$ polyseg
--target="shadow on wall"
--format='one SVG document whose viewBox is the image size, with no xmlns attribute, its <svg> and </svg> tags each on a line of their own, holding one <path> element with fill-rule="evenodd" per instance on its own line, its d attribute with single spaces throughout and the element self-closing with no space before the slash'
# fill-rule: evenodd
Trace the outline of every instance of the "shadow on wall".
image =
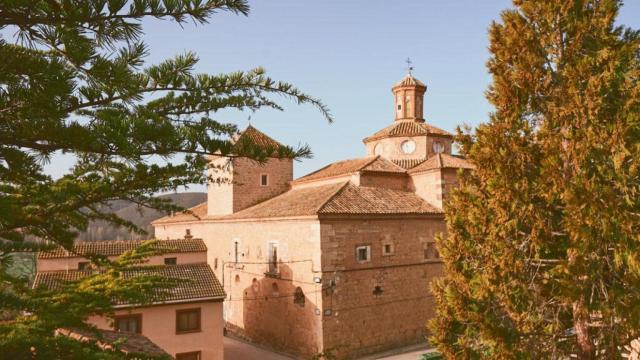
<svg viewBox="0 0 640 360">
<path fill-rule="evenodd" d="M 290 267 L 279 263 L 278 272 L 260 278 L 254 278 L 251 285 L 244 289 L 243 311 L 244 315 L 244 332 L 247 337 L 256 342 L 266 344 L 275 349 L 307 357 L 311 357 L 319 352 L 318 345 L 321 335 L 320 323 L 321 319 L 320 311 L 312 299 L 321 298 L 320 284 L 302 284 L 292 281 L 293 273 Z M 305 294 L 304 288 L 308 289 L 309 294 Z"/>
</svg>

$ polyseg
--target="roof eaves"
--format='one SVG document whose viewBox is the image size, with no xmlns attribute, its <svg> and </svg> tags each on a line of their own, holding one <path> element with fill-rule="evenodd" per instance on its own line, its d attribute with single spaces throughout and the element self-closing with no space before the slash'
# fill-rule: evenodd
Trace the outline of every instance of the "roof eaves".
<svg viewBox="0 0 640 360">
<path fill-rule="evenodd" d="M 212 301 L 222 301 L 226 299 L 226 291 L 224 295 L 205 297 L 195 298 L 179 299 L 175 300 L 159 301 L 155 301 L 144 305 L 136 304 L 121 304 L 113 305 L 113 308 L 118 309 L 130 308 L 133 307 L 138 308 L 142 307 L 162 305 L 177 304 L 190 303 Z"/>
</svg>

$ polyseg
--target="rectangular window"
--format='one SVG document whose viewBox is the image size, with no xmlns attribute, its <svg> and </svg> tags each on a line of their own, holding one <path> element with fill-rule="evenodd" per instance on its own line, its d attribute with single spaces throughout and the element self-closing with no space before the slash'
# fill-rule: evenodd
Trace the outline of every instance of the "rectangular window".
<svg viewBox="0 0 640 360">
<path fill-rule="evenodd" d="M 268 246 L 268 259 L 269 267 L 268 272 L 272 274 L 277 274 L 278 272 L 278 244 L 275 242 L 270 242 Z"/>
<path fill-rule="evenodd" d="M 79 262 L 78 265 L 78 270 L 85 270 L 89 269 L 90 263 L 91 262 Z"/>
<path fill-rule="evenodd" d="M 141 334 L 142 322 L 142 314 L 132 314 L 130 315 L 116 316 L 114 319 L 114 326 L 116 331 L 120 331 Z"/>
<path fill-rule="evenodd" d="M 167 265 L 177 265 L 177 258 L 175 257 L 167 257 L 169 258 L 164 258 L 164 264 Z"/>
<path fill-rule="evenodd" d="M 382 255 L 385 256 L 393 255 L 394 251 L 394 245 L 390 243 L 385 243 L 387 244 L 383 244 L 383 251 Z"/>
<path fill-rule="evenodd" d="M 427 243 L 424 249 L 424 258 L 427 259 L 439 259 L 439 253 L 436 247 L 435 243 L 431 242 Z"/>
<path fill-rule="evenodd" d="M 260 182 L 261 186 L 268 186 L 268 175 L 266 174 L 261 174 L 260 177 Z"/>
<path fill-rule="evenodd" d="M 193 309 L 188 309 L 176 310 L 176 333 L 178 334 L 182 333 L 199 332 L 201 331 L 201 308 L 195 308 Z"/>
<path fill-rule="evenodd" d="M 181 353 L 177 353 L 176 356 L 176 360 L 200 360 L 201 358 L 201 354 L 200 350 L 195 352 Z"/>
<path fill-rule="evenodd" d="M 359 262 L 366 262 L 370 261 L 370 248 L 369 244 L 364 246 L 357 246 L 356 249 L 356 260 Z"/>
</svg>

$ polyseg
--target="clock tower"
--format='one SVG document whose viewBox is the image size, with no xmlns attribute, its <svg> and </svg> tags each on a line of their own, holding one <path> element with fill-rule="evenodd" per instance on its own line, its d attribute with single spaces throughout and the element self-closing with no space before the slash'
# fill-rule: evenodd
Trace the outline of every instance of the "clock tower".
<svg viewBox="0 0 640 360">
<path fill-rule="evenodd" d="M 365 145 L 369 156 L 381 156 L 405 168 L 409 169 L 426 160 L 432 156 L 439 153 L 450 154 L 454 135 L 425 122 L 423 107 L 423 101 L 427 88 L 425 84 L 413 76 L 410 67 L 408 73 L 397 83 L 392 88 L 394 99 L 394 106 L 395 118 L 393 123 L 389 126 L 364 139 Z"/>
</svg>

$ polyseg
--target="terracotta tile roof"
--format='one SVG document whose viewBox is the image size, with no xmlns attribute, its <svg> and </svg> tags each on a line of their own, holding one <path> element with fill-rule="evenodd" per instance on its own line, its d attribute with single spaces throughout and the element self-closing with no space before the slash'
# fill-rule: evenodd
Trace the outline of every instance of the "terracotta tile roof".
<svg viewBox="0 0 640 360">
<path fill-rule="evenodd" d="M 434 214 L 442 212 L 412 192 L 373 187 L 365 187 L 357 186 L 349 182 L 342 183 L 293 189 L 281 195 L 239 212 L 225 217 L 227 219 L 271 218 L 278 217 L 306 216 L 328 214 L 359 214 L 370 215 L 393 214 Z"/>
<path fill-rule="evenodd" d="M 250 125 L 248 125 L 246 129 L 239 134 L 234 140 L 234 146 L 241 146 L 247 143 L 259 146 L 259 147 L 276 149 L 283 146 L 282 144 Z"/>
<path fill-rule="evenodd" d="M 376 187 L 369 187 L 357 186 L 349 183 L 319 210 L 318 214 L 430 214 L 442 213 L 442 211 L 431 205 L 413 192 Z"/>
<path fill-rule="evenodd" d="M 410 169 L 425 161 L 427 159 L 423 158 L 420 158 L 416 159 L 398 159 L 392 160 L 392 162 L 401 167 L 405 169 Z"/>
<path fill-rule="evenodd" d="M 316 215 L 322 206 L 343 187 L 347 184 L 343 182 L 326 185 L 300 188 L 295 188 L 280 195 L 248 208 L 222 218 L 226 219 L 268 218 L 275 217 L 307 216 Z"/>
<path fill-rule="evenodd" d="M 392 124 L 368 137 L 362 141 L 366 143 L 375 140 L 388 137 L 415 136 L 430 135 L 434 135 L 452 137 L 452 134 L 444 130 L 428 124 L 424 122 L 420 122 L 411 120 L 409 121 L 403 120 L 401 121 L 396 121 Z"/>
<path fill-rule="evenodd" d="M 435 169 L 446 168 L 453 168 L 472 169 L 475 167 L 463 157 L 440 153 L 433 156 L 427 160 L 411 169 L 409 173 L 413 173 Z"/>
<path fill-rule="evenodd" d="M 126 251 L 135 249 L 142 244 L 145 240 L 123 240 L 119 241 L 76 241 L 71 252 L 68 251 L 61 247 L 48 251 L 38 253 L 38 259 L 44 259 L 75 257 L 85 255 L 119 256 Z M 197 252 L 206 252 L 207 248 L 202 239 L 186 239 L 161 240 L 157 240 L 156 249 L 174 253 Z"/>
<path fill-rule="evenodd" d="M 384 158 L 377 156 L 375 160 L 364 167 L 360 171 L 380 172 L 395 173 L 402 173 L 402 174 L 406 173 L 406 170 L 393 162 Z"/>
<path fill-rule="evenodd" d="M 146 266 L 140 267 L 123 272 L 124 278 L 130 278 L 142 275 L 153 275 L 176 279 L 183 279 L 177 286 L 168 290 L 168 294 L 160 294 L 154 299 L 154 303 L 173 302 L 188 302 L 189 300 L 204 299 L 222 299 L 226 296 L 222 286 L 216 277 L 209 265 L 205 263 L 191 263 L 166 266 Z M 38 272 L 34 279 L 33 287 L 36 288 L 43 286 L 52 290 L 58 289 L 66 282 L 79 280 L 92 274 L 94 270 L 74 270 L 72 271 L 58 271 Z M 117 301 L 115 305 L 127 305 Z"/>
<path fill-rule="evenodd" d="M 173 215 L 169 215 L 155 220 L 151 222 L 152 225 L 166 223 L 171 223 L 189 221 L 196 221 L 207 216 L 208 210 L 207 201 L 202 203 L 191 208 L 187 209 L 190 213 L 184 212 L 178 213 Z"/>
<path fill-rule="evenodd" d="M 401 173 L 405 173 L 404 169 L 385 159 L 379 156 L 375 156 L 373 157 L 368 157 L 345 160 L 332 163 L 320 169 L 295 180 L 293 183 L 297 183 L 329 178 L 338 176 L 342 176 L 362 171 Z"/>
<path fill-rule="evenodd" d="M 406 74 L 400 81 L 396 83 L 393 87 L 406 86 L 416 86 L 427 87 L 424 83 L 419 80 L 415 78 L 410 74 Z"/>
<path fill-rule="evenodd" d="M 130 356 L 134 356 L 138 354 L 150 355 L 156 357 L 163 357 L 169 359 L 174 359 L 170 355 L 157 345 L 143 335 L 129 332 L 120 332 L 111 330 L 97 329 L 92 330 L 84 329 L 73 328 L 69 329 L 56 329 L 56 335 L 63 335 L 82 342 L 96 342 L 97 345 L 104 350 L 117 350 Z"/>
</svg>

